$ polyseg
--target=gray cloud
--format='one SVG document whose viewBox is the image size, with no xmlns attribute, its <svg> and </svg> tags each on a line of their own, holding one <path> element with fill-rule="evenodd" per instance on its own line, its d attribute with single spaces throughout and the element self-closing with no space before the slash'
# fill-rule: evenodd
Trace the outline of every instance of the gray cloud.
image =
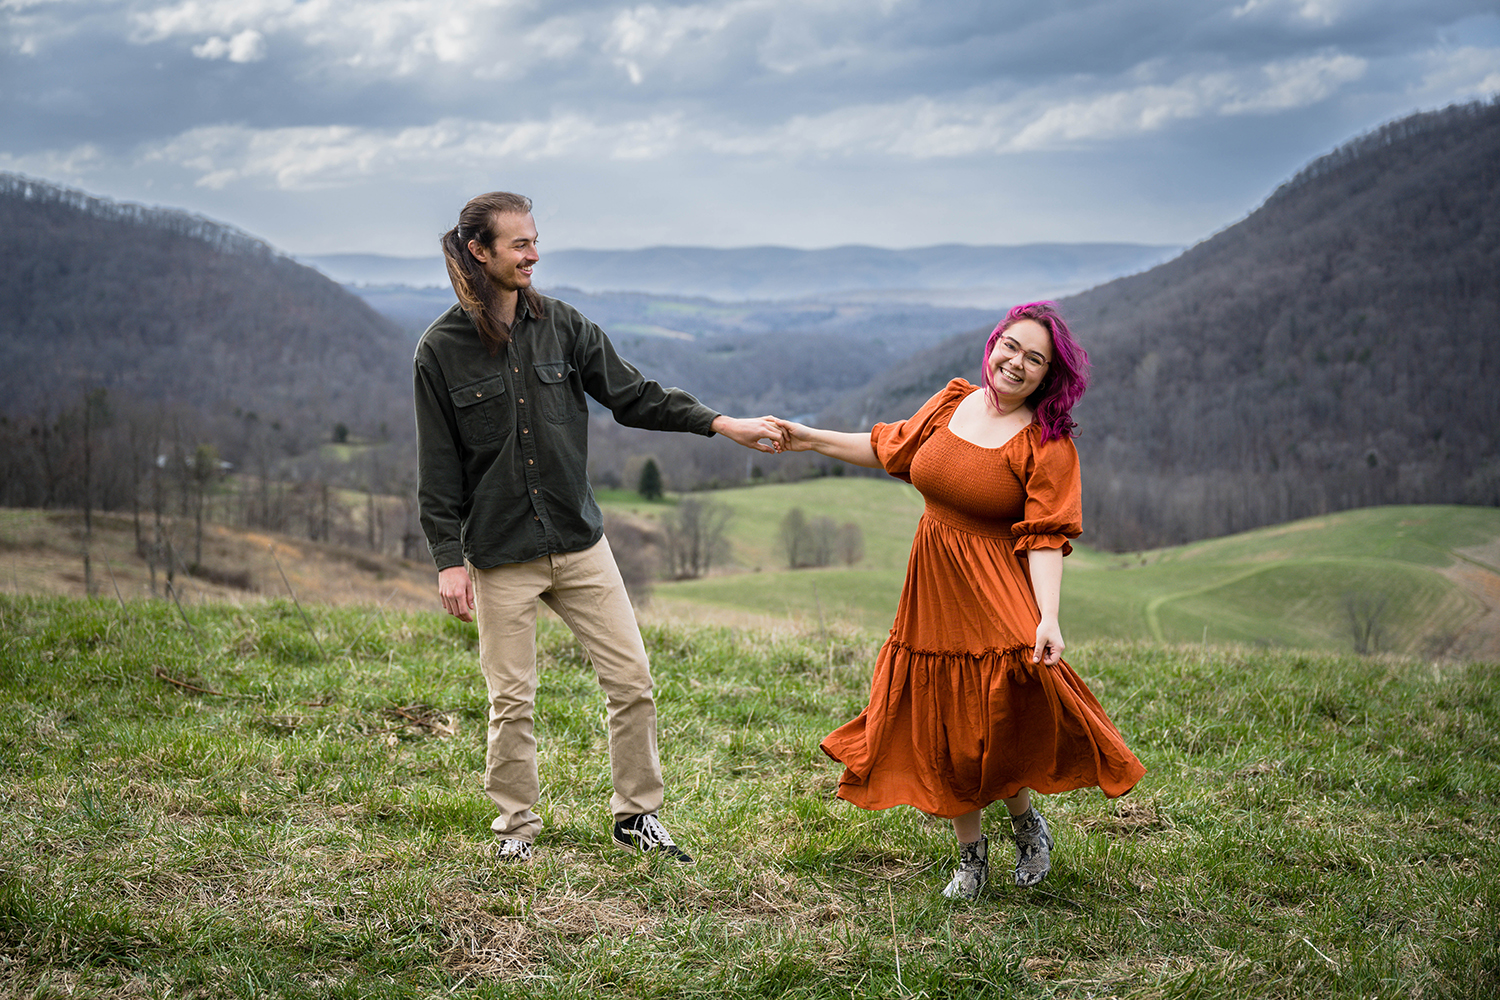
<svg viewBox="0 0 1500 1000">
<path fill-rule="evenodd" d="M 514 185 L 561 208 L 552 229 L 570 245 L 779 242 L 810 246 L 862 240 L 887 244 L 1041 238 L 1189 242 L 1239 216 L 1309 158 L 1382 121 L 1418 109 L 1500 92 L 1500 14 L 1481 0 L 1121 0 L 1040 5 L 1002 0 L 711 0 L 693 3 L 512 0 L 0 0 L 0 166 L 112 195 L 181 206 L 218 216 L 300 252 L 426 252 L 429 229 L 397 218 L 444 201 L 443 220 L 473 190 Z M 894 228 L 881 212 L 911 213 L 907 225 Z"/>
</svg>

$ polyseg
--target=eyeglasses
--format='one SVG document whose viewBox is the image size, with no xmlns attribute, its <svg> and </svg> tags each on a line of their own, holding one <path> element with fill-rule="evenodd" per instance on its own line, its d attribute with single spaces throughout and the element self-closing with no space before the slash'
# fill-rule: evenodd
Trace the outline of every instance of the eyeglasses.
<svg viewBox="0 0 1500 1000">
<path fill-rule="evenodd" d="M 1002 336 L 995 344 L 994 351 L 1003 352 L 1004 357 L 1013 357 L 1020 355 L 1024 367 L 1029 371 L 1035 372 L 1041 370 L 1049 365 L 1051 361 L 1034 351 L 1023 352 L 1022 346 L 1010 336 Z"/>
</svg>

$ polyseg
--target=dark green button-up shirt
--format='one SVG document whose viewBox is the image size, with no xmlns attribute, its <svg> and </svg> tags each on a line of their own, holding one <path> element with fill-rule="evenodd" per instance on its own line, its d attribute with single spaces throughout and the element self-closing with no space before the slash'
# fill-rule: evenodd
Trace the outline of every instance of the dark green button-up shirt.
<svg viewBox="0 0 1500 1000">
<path fill-rule="evenodd" d="M 660 387 L 620 357 L 602 330 L 566 303 L 544 297 L 544 317 L 531 316 L 521 295 L 510 343 L 491 356 L 469 316 L 456 304 L 435 321 L 420 339 L 413 364 L 419 464 L 418 508 L 431 553 L 439 571 L 468 561 L 478 568 L 525 562 L 550 554 L 582 551 L 603 537 L 603 519 L 587 478 L 587 394 L 612 412 L 618 422 L 633 427 L 712 434 L 711 423 L 718 414 L 681 389 Z"/>
</svg>

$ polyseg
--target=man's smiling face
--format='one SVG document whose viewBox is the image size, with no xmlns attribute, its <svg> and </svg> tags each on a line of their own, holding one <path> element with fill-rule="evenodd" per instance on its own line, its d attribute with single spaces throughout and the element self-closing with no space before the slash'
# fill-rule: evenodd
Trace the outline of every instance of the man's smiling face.
<svg viewBox="0 0 1500 1000">
<path fill-rule="evenodd" d="M 531 214 L 506 213 L 493 215 L 493 226 L 496 236 L 492 244 L 487 248 L 474 239 L 468 243 L 469 250 L 482 265 L 486 274 L 497 289 L 503 292 L 516 292 L 532 285 L 532 268 L 539 259 L 537 247 L 538 234 Z"/>
</svg>

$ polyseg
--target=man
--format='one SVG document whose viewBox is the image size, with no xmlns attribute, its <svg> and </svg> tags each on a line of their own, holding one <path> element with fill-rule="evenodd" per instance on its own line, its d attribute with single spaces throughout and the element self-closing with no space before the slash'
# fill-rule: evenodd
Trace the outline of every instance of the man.
<svg viewBox="0 0 1500 1000">
<path fill-rule="evenodd" d="M 660 387 L 618 356 L 604 332 L 567 304 L 539 295 L 530 285 L 539 254 L 529 198 L 499 191 L 472 199 L 441 243 L 458 302 L 431 325 L 418 344 L 414 361 L 421 521 L 437 568 L 440 598 L 446 611 L 463 621 L 478 620 L 481 663 L 490 703 L 484 790 L 500 810 L 492 823 L 502 859 L 529 861 L 542 822 L 533 810 L 540 794 L 533 723 L 536 601 L 542 598 L 574 632 L 592 661 L 606 698 L 613 786 L 614 841 L 623 848 L 692 863 L 659 820 L 664 791 L 656 744 L 656 717 L 648 659 L 625 589 L 602 531 L 602 517 L 587 480 L 587 395 L 628 426 L 723 435 L 747 447 L 774 452 L 782 431 L 767 419 L 735 419 L 716 413 L 682 390 Z"/>
</svg>

